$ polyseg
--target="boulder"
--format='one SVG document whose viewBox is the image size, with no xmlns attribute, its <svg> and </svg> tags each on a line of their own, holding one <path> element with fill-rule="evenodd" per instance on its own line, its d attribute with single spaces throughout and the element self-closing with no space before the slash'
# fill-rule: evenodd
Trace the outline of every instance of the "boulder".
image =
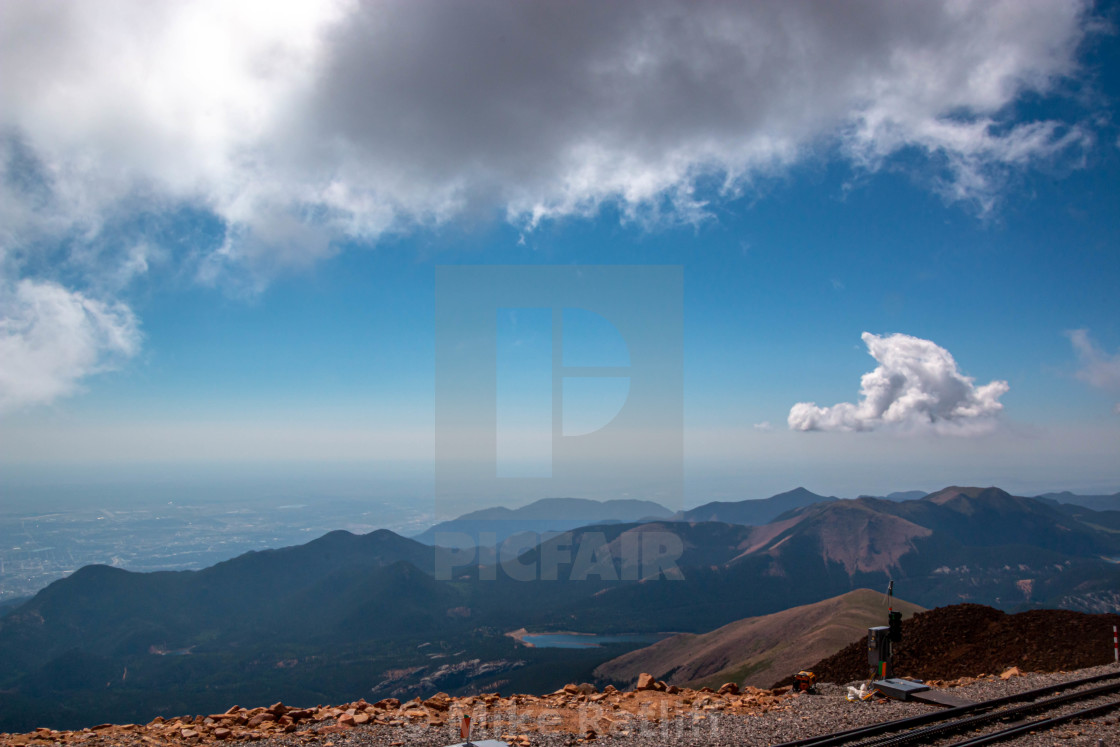
<svg viewBox="0 0 1120 747">
<path fill-rule="evenodd" d="M 439 692 L 421 703 L 426 707 L 438 711 L 445 711 L 449 709 L 451 704 L 450 696 L 447 693 Z"/>
<path fill-rule="evenodd" d="M 652 675 L 648 673 L 641 673 L 638 678 L 637 682 L 635 686 L 635 691 L 643 691 L 656 689 L 656 682 Z"/>
</svg>

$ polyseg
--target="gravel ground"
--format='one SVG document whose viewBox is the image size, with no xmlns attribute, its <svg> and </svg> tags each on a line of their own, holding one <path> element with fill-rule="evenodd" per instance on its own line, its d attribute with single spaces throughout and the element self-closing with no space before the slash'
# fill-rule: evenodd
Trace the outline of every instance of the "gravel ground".
<svg viewBox="0 0 1120 747">
<path fill-rule="evenodd" d="M 628 733 L 602 733 L 590 741 L 578 734 L 513 732 L 526 734 L 532 747 L 568 747 L 579 744 L 627 747 L 657 747 L 662 745 L 760 747 L 858 726 L 927 713 L 941 708 L 913 702 L 883 701 L 850 702 L 845 699 L 846 687 L 825 684 L 818 687 L 818 694 L 800 696 L 788 701 L 788 706 L 760 715 L 742 716 L 714 713 L 696 719 L 646 720 L 633 725 Z M 307 730 L 260 742 L 260 747 L 439 747 L 460 742 L 458 730 L 449 725 L 433 729 L 425 726 L 390 727 L 367 725 L 343 731 L 317 734 Z M 1067 724 L 1043 733 L 1022 736 L 1001 744 L 1040 747 L 1052 745 L 1098 747 L 1099 741 L 1108 747 L 1120 747 L 1120 708 L 1086 722 Z M 1109 665 L 1069 672 L 1034 674 L 1003 680 L 998 678 L 982 679 L 947 690 L 975 702 L 1116 670 L 1115 666 Z M 501 739 L 504 735 L 475 731 L 473 739 Z M 967 737 L 957 735 L 936 745 L 950 745 Z M 1066 707 L 1066 712 L 1085 708 L 1085 702 Z"/>
</svg>

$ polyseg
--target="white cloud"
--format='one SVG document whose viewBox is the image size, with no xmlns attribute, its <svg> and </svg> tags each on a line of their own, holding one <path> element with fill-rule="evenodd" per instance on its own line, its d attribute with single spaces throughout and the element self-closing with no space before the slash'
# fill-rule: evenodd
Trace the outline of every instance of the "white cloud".
<svg viewBox="0 0 1120 747">
<path fill-rule="evenodd" d="M 1094 387 L 1109 392 L 1120 392 L 1120 352 L 1114 355 L 1110 355 L 1097 346 L 1086 329 L 1077 329 L 1067 333 L 1080 362 L 1081 366 L 1076 375 L 1080 379 Z M 1120 414 L 1120 402 L 1114 406 L 1114 413 Z"/>
<path fill-rule="evenodd" d="M 989 430 L 994 426 L 994 418 L 1003 408 L 998 399 L 1010 389 L 1005 381 L 994 381 L 977 388 L 972 378 L 962 375 L 950 352 L 931 341 L 902 334 L 880 336 L 865 332 L 862 336 L 870 354 L 880 365 L 862 377 L 860 399 L 857 404 L 842 402 L 830 407 L 819 407 L 813 402 L 799 402 L 792 407 L 788 417 L 788 424 L 791 430 L 866 431 L 887 427 L 932 431 L 945 434 L 968 435 Z"/>
<path fill-rule="evenodd" d="M 7 3 L 0 18 L 1 132 L 16 134 L 40 163 L 45 178 L 34 195 L 9 180 L 5 202 L 28 214 L 47 195 L 55 218 L 95 230 L 102 215 L 142 196 L 194 201 L 226 220 L 231 229 L 215 265 L 299 266 L 331 253 L 332 237 L 371 238 L 473 213 L 503 215 L 527 228 L 547 218 L 588 214 L 612 200 L 632 219 L 692 220 L 706 211 L 700 181 L 718 183 L 730 196 L 796 162 L 838 151 L 866 170 L 909 148 L 926 153 L 936 170 L 932 185 L 950 199 L 991 207 L 1006 172 L 1087 144 L 1090 135 L 1077 126 L 1050 121 L 1005 122 L 1006 109 L 1027 92 L 1048 92 L 1076 70 L 1076 48 L 1090 28 L 1089 3 L 1034 0 L 928 3 L 683 3 L 667 0 L 609 3 L 456 4 L 323 2 L 73 2 Z"/>
<path fill-rule="evenodd" d="M 122 304 L 108 304 L 66 289 L 54 283 L 33 281 L 24 279 L 13 288 L 0 289 L 0 413 L 31 405 L 50 403 L 57 398 L 74 392 L 83 378 L 113 368 L 122 360 L 133 356 L 139 348 L 140 336 L 137 321 L 130 309 Z"/>
<path fill-rule="evenodd" d="M 757 431 L 768 432 L 773 430 L 772 424 L 768 421 L 764 421 L 754 424 L 753 428 Z"/>
</svg>

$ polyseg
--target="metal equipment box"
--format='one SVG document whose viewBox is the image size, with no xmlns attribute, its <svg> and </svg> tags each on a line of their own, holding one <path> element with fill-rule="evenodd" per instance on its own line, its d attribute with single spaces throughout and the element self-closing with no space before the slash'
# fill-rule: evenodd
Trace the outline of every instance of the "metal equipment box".
<svg viewBox="0 0 1120 747">
<path fill-rule="evenodd" d="M 876 680 L 871 685 L 885 695 L 891 698 L 904 701 L 909 700 L 914 693 L 919 693 L 924 691 L 931 690 L 929 686 L 919 682 L 896 678 L 888 678 L 890 679 Z"/>
<path fill-rule="evenodd" d="M 889 626 L 879 626 L 868 628 L 868 665 L 878 670 L 882 662 L 890 662 L 891 654 L 891 643 L 889 639 Z"/>
</svg>

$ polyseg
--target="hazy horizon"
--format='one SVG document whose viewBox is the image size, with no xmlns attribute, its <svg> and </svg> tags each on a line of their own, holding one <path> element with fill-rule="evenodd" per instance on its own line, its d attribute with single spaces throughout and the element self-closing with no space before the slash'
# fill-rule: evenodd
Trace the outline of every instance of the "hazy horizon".
<svg viewBox="0 0 1120 747">
<path fill-rule="evenodd" d="M 370 502 L 396 506 L 435 522 L 475 510 L 500 506 L 517 508 L 545 498 L 572 497 L 603 501 L 629 498 L 657 502 L 656 497 L 634 486 L 608 486 L 589 494 L 544 486 L 539 492 L 486 496 L 464 495 L 459 502 L 437 506 L 433 493 L 434 479 L 430 464 L 384 473 L 365 463 L 295 465 L 278 463 L 222 464 L 203 470 L 197 465 L 147 463 L 138 465 L 81 465 L 19 466 L 0 475 L 0 488 L 6 496 L 2 511 L 63 511 L 95 507 L 148 508 L 170 503 L 221 508 L 222 504 L 276 506 L 330 502 Z M 751 483 L 735 473 L 715 474 L 707 470 L 685 477 L 685 498 L 679 509 L 690 509 L 708 502 L 763 499 L 801 487 L 819 495 L 846 498 L 920 490 L 928 493 L 954 485 L 965 487 L 995 487 L 1026 497 L 1068 491 L 1078 495 L 1110 495 L 1120 492 L 1120 484 L 1071 479 L 1067 482 L 1034 482 L 1013 478 L 1003 482 L 929 478 L 895 482 L 876 477 L 861 481 L 858 476 L 840 481 L 805 480 L 777 475 Z M 383 526 L 395 531 L 396 518 Z"/>
</svg>

